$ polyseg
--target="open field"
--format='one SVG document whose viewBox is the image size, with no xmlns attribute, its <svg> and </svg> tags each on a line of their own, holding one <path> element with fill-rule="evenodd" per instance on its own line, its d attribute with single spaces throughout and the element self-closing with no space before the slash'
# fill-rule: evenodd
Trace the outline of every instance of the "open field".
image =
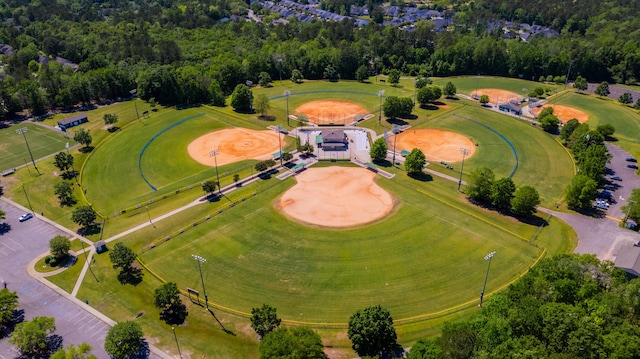
<svg viewBox="0 0 640 359">
<path fill-rule="evenodd" d="M 456 86 L 458 93 L 469 94 L 476 91 L 476 89 L 491 88 L 506 90 L 517 94 L 526 95 L 523 89 L 530 91 L 537 87 L 541 87 L 547 89 L 552 89 L 552 91 L 557 91 L 563 88 L 563 85 L 549 84 L 525 80 L 508 78 L 483 76 L 479 76 L 448 77 L 444 78 L 432 78 L 433 82 L 439 86 L 443 86 L 450 81 Z"/>
<path fill-rule="evenodd" d="M 70 146 L 74 146 L 76 143 L 71 136 L 67 137 L 63 134 L 57 131 L 35 124 L 28 122 L 25 122 L 7 127 L 0 128 L 0 171 L 13 168 L 26 163 L 32 167 L 31 160 L 25 141 L 25 135 L 35 161 L 40 158 L 66 149 L 64 145 L 68 142 Z M 19 128 L 27 128 L 27 132 L 24 135 L 15 133 Z"/>
</svg>

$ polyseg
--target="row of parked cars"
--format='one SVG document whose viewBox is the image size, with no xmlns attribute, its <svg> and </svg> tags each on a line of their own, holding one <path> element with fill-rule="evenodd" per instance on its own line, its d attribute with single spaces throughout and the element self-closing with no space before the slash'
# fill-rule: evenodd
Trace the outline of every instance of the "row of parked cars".
<svg viewBox="0 0 640 359">
<path fill-rule="evenodd" d="M 624 159 L 628 162 L 626 166 L 626 167 L 634 169 L 638 169 L 637 161 L 635 158 L 631 157 L 628 157 Z"/>
</svg>

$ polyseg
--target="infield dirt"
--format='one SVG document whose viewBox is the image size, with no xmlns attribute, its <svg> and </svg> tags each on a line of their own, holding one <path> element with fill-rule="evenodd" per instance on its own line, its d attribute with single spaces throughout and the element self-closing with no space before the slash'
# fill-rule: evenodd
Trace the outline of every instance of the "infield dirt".
<svg viewBox="0 0 640 359">
<path fill-rule="evenodd" d="M 273 131 L 257 131 L 240 128 L 229 128 L 222 130 L 211 132 L 197 138 L 188 145 L 188 152 L 190 156 L 200 163 L 210 166 L 214 166 L 217 160 L 217 165 L 223 165 L 244 160 L 252 159 L 261 160 L 271 158 L 271 154 L 279 151 L 280 146 L 277 133 Z M 219 150 L 215 157 L 210 154 L 215 149 Z M 284 141 L 284 135 L 281 135 L 281 140 Z"/>
<path fill-rule="evenodd" d="M 399 153 L 403 150 L 410 151 L 414 148 L 420 149 L 425 155 L 427 161 L 438 161 L 455 162 L 462 161 L 462 157 L 461 148 L 465 148 L 469 151 L 465 158 L 470 158 L 475 153 L 476 149 L 475 143 L 465 136 L 454 132 L 437 129 L 420 129 L 414 130 L 410 129 L 397 135 L 396 152 Z M 393 149 L 394 140 L 392 136 L 389 141 L 391 149 Z"/>
</svg>

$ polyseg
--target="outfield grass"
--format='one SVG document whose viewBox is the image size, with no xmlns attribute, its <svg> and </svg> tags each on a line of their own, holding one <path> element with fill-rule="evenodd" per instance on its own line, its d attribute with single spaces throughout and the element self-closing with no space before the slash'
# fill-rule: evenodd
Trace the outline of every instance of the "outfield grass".
<svg viewBox="0 0 640 359">
<path fill-rule="evenodd" d="M 532 81 L 518 79 L 486 76 L 463 76 L 459 77 L 432 78 L 435 85 L 443 86 L 448 82 L 452 82 L 456 87 L 458 93 L 468 95 L 479 89 L 489 88 L 502 89 L 526 96 L 526 93 L 522 90 L 526 88 L 529 92 L 538 87 L 549 89 L 553 92 L 555 92 L 563 88 L 563 85 L 552 84 L 548 84 Z"/>
<path fill-rule="evenodd" d="M 524 271 L 540 253 L 538 249 L 478 219 L 424 196 L 414 188 L 399 186 L 391 181 L 382 180 L 378 183 L 399 197 L 401 203 L 395 214 L 383 221 L 363 228 L 338 231 L 311 228 L 290 222 L 270 205 L 271 201 L 294 182 L 288 179 L 233 211 L 228 211 L 214 220 L 185 233 L 184 237 L 162 245 L 162 250 L 152 250 L 141 255 L 141 259 L 162 277 L 188 287 L 199 287 L 190 253 L 196 253 L 208 259 L 205 269 L 205 281 L 210 283 L 209 299 L 244 312 L 266 301 L 277 307 L 286 320 L 345 324 L 350 314 L 362 306 L 384 303 L 398 319 L 445 309 L 475 298 L 478 290 L 471 283 L 482 282 L 483 255 L 498 248 L 504 256 L 490 282 L 494 287 L 509 280 Z M 422 191 L 433 191 L 434 187 L 415 183 Z M 424 274 L 424 282 L 414 280 L 417 273 Z M 502 218 L 502 225 L 514 229 L 512 224 Z M 354 297 L 360 298 L 356 304 L 348 301 Z M 462 258 L 481 258 L 467 262 Z M 251 227 L 237 225 L 250 222 Z M 170 268 L 164 264 L 172 262 Z"/>
<path fill-rule="evenodd" d="M 67 141 L 71 147 L 77 142 L 61 133 L 44 126 L 28 122 L 23 122 L 8 127 L 0 128 L 0 171 L 17 167 L 26 163 L 32 167 L 31 160 L 25 141 L 25 136 L 34 159 L 38 159 L 57 152 L 65 150 L 65 146 Z M 21 128 L 27 128 L 25 135 L 17 134 L 15 131 Z"/>
</svg>

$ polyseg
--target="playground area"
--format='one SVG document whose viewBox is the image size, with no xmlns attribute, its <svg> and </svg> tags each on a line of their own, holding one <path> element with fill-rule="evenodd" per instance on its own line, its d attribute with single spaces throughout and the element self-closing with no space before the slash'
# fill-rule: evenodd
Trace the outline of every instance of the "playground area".
<svg viewBox="0 0 640 359">
<path fill-rule="evenodd" d="M 296 108 L 295 112 L 298 116 L 303 114 L 307 117 L 307 121 L 320 125 L 328 125 L 332 124 L 339 125 L 348 124 L 359 120 L 369 113 L 369 111 L 360 105 L 351 102 L 332 100 L 318 100 L 314 101 L 308 102 Z"/>
<path fill-rule="evenodd" d="M 553 114 L 560 119 L 562 125 L 571 119 L 575 118 L 581 123 L 586 123 L 589 119 L 589 115 L 583 111 L 579 110 L 575 108 L 561 105 L 546 104 L 541 107 L 536 107 L 532 109 L 532 114 L 537 117 L 543 108 L 549 107 L 553 108 Z"/>
<path fill-rule="evenodd" d="M 202 164 L 210 166 L 214 166 L 216 162 L 218 166 L 249 159 L 263 160 L 271 158 L 272 153 L 279 151 L 280 146 L 278 138 L 278 134 L 272 131 L 258 131 L 241 128 L 228 128 L 222 130 L 211 132 L 197 138 L 188 145 L 188 153 L 193 159 Z M 218 152 L 215 157 L 210 153 L 217 148 Z M 281 135 L 281 139 L 284 144 L 284 135 Z"/>
<path fill-rule="evenodd" d="M 489 103 L 495 105 L 508 102 L 512 100 L 520 103 L 521 95 L 510 91 L 498 89 L 488 88 L 483 89 L 479 89 L 476 91 L 471 93 L 471 97 L 477 97 L 478 98 L 483 95 L 487 95 L 489 98 Z"/>
<path fill-rule="evenodd" d="M 294 220 L 313 225 L 325 227 L 351 227 L 366 224 L 385 217 L 392 209 L 394 201 L 391 195 L 375 183 L 374 179 L 376 175 L 372 171 L 362 168 L 334 167 L 308 169 L 296 176 L 297 184 L 285 192 L 276 203 L 276 208 L 282 212 L 288 217 Z"/>
<path fill-rule="evenodd" d="M 454 132 L 437 129 L 419 129 L 415 130 L 409 130 L 396 135 L 397 139 L 390 137 L 389 143 L 392 150 L 393 144 L 396 140 L 396 152 L 399 153 L 404 150 L 409 152 L 414 148 L 420 149 L 425 155 L 427 161 L 438 161 L 455 162 L 462 161 L 462 157 L 461 148 L 466 148 L 468 152 L 465 158 L 470 158 L 475 153 L 476 145 L 472 140 L 465 136 Z"/>
</svg>

